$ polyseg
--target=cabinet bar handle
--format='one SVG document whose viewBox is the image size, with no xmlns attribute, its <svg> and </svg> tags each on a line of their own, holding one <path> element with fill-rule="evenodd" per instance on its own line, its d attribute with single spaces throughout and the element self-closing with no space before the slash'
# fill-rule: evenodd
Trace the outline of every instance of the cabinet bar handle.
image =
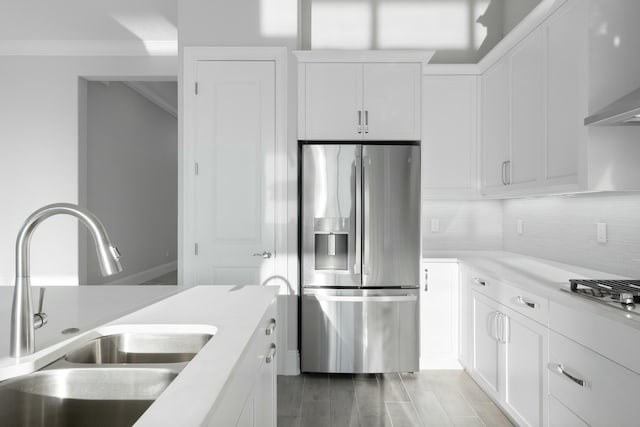
<svg viewBox="0 0 640 427">
<path fill-rule="evenodd" d="M 272 318 L 273 319 L 270 319 L 269 323 L 265 331 L 265 333 L 268 337 L 268 335 L 272 335 L 276 328 L 276 320 Z"/>
<path fill-rule="evenodd" d="M 477 277 L 474 278 L 474 283 L 480 286 L 486 286 L 486 282 Z"/>
<path fill-rule="evenodd" d="M 506 183 L 507 185 L 511 185 L 511 161 L 509 160 L 505 162 L 506 168 L 506 175 L 505 173 L 506 179 Z"/>
<path fill-rule="evenodd" d="M 425 278 L 424 276 L 425 283 L 424 290 L 425 292 L 428 291 L 428 284 L 429 270 L 427 269 L 425 269 Z"/>
<path fill-rule="evenodd" d="M 369 114 L 368 110 L 365 110 L 364 114 L 365 116 L 365 133 L 368 133 L 369 131 L 369 119 L 368 121 Z"/>
<path fill-rule="evenodd" d="M 563 365 L 561 364 L 557 364 L 553 367 L 557 372 L 563 375 L 581 387 L 585 387 L 585 380 L 580 379 L 572 375 L 565 371 Z"/>
<path fill-rule="evenodd" d="M 533 302 L 527 301 L 524 297 L 520 296 L 516 297 L 515 302 L 519 305 L 527 307 L 534 309 L 538 308 L 539 304 Z"/>
<path fill-rule="evenodd" d="M 507 185 L 506 176 L 506 169 L 507 161 L 503 161 L 502 164 L 502 171 L 501 169 L 502 177 L 501 175 L 503 185 Z"/>
<path fill-rule="evenodd" d="M 273 343 L 271 343 L 269 351 L 265 358 L 265 362 L 268 364 L 271 363 L 276 354 L 276 345 Z"/>
<path fill-rule="evenodd" d="M 502 341 L 500 335 L 499 330 L 500 332 L 500 319 L 501 313 L 497 310 L 494 314 L 495 337 L 496 341 L 500 342 Z"/>
<path fill-rule="evenodd" d="M 358 122 L 357 133 L 361 134 L 362 132 L 362 111 L 360 110 L 358 110 Z"/>
</svg>

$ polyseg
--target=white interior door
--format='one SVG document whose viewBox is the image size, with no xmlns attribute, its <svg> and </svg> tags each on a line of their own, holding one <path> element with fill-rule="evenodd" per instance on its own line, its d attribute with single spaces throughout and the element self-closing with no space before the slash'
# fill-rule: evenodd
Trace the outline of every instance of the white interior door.
<svg viewBox="0 0 640 427">
<path fill-rule="evenodd" d="M 275 148 L 275 61 L 198 61 L 196 72 L 197 88 L 196 105 L 196 138 L 195 157 L 196 161 L 194 226 L 195 236 L 194 258 L 195 284 L 260 285 L 275 275 Z"/>
</svg>

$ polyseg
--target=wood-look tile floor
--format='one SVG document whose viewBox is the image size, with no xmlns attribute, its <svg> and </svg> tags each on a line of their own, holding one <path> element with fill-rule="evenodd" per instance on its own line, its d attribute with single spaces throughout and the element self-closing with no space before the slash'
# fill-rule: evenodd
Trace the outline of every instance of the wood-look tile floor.
<svg viewBox="0 0 640 427">
<path fill-rule="evenodd" d="M 460 426 L 509 427 L 513 425 L 464 370 L 426 370 L 411 374 L 347 375 L 307 374 L 296 376 L 278 376 L 277 417 L 279 427 L 423 427 Z"/>
</svg>

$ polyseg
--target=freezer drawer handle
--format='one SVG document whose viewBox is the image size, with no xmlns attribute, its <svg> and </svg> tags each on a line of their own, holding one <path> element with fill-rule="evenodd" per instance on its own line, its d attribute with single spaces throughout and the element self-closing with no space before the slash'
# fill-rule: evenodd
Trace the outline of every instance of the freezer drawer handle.
<svg viewBox="0 0 640 427">
<path fill-rule="evenodd" d="M 348 296 L 318 295 L 314 295 L 318 301 L 337 302 L 411 302 L 417 300 L 417 295 L 386 296 Z"/>
<path fill-rule="evenodd" d="M 550 364 L 550 367 L 566 377 L 581 387 L 585 387 L 585 380 L 580 379 L 568 373 L 564 370 L 564 366 L 561 364 Z"/>
</svg>

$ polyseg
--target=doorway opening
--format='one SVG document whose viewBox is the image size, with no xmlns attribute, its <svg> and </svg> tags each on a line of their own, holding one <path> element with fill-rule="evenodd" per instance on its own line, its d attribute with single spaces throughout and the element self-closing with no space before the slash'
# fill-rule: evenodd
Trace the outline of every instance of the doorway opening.
<svg viewBox="0 0 640 427">
<path fill-rule="evenodd" d="M 79 285 L 138 285 L 142 284 L 177 285 L 178 223 L 178 164 L 177 83 L 175 79 L 155 80 L 91 79 L 81 78 L 79 84 L 79 203 L 101 219 L 109 233 L 111 239 L 121 252 L 123 269 L 119 275 L 105 278 L 100 274 L 94 252 L 87 249 L 93 244 L 89 235 L 81 228 L 79 234 Z"/>
</svg>

